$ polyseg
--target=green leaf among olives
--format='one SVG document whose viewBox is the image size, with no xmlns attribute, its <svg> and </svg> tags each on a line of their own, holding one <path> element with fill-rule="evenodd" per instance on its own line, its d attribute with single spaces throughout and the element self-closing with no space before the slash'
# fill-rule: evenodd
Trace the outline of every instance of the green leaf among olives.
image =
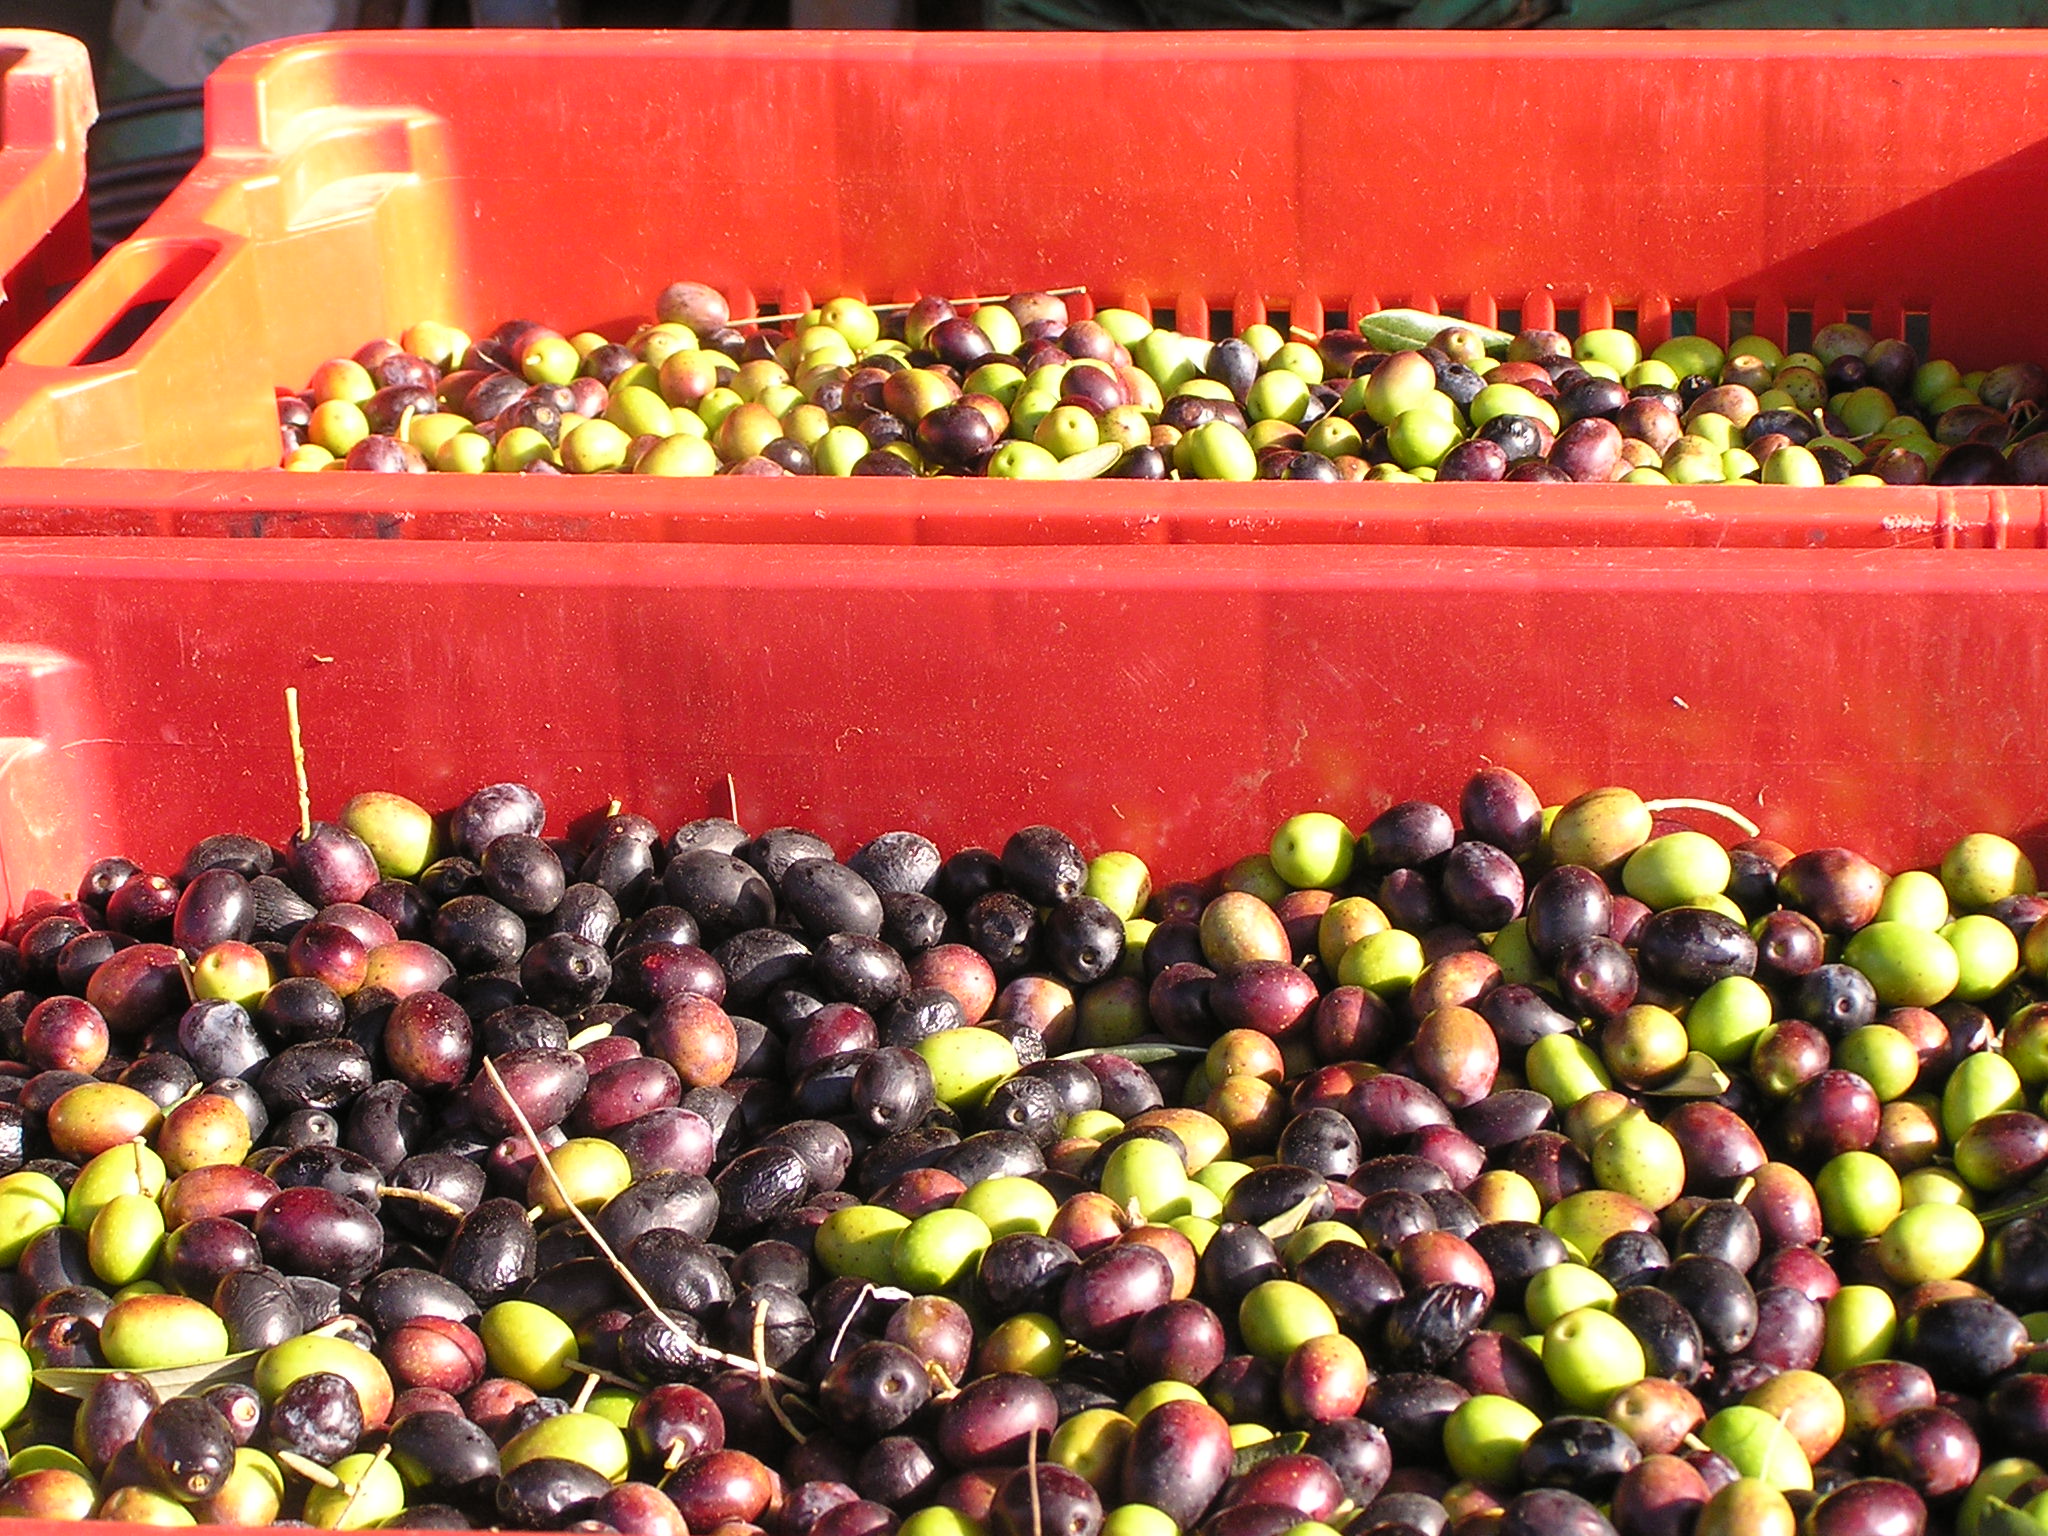
<svg viewBox="0 0 2048 1536">
<path fill-rule="evenodd" d="M 150 1383 L 162 1399 L 200 1391 L 225 1382 L 249 1382 L 254 1378 L 256 1360 L 262 1351 L 248 1350 L 212 1361 L 188 1366 L 120 1371 L 106 1369 L 55 1367 L 36 1370 L 32 1376 L 37 1385 L 66 1396 L 84 1398 L 98 1381 L 115 1374 L 137 1375 Z"/>
</svg>

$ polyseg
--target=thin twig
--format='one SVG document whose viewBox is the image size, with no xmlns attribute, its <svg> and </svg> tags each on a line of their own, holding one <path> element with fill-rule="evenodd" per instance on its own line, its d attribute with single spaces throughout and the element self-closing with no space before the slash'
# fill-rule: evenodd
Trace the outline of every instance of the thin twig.
<svg viewBox="0 0 2048 1536">
<path fill-rule="evenodd" d="M 1032 1536 L 1045 1536 L 1042 1517 L 1040 1488 L 1038 1476 L 1037 1431 L 1033 1428 L 1027 1432 L 1027 1478 L 1029 1487 L 1032 1518 Z"/>
<path fill-rule="evenodd" d="M 298 704 L 298 690 L 289 685 L 285 690 L 290 742 L 293 760 L 300 814 L 301 840 L 310 839 L 312 827 L 308 779 Z"/>
<path fill-rule="evenodd" d="M 342 1480 L 326 1467 L 295 1452 L 280 1450 L 272 1453 L 275 1460 L 287 1469 L 320 1486 L 330 1489 L 340 1489 L 343 1485 Z"/>
<path fill-rule="evenodd" d="M 793 322 L 804 318 L 809 311 L 756 315 L 734 323 L 757 325 Z M 979 305 L 1001 303 L 1017 295 L 1007 294 L 986 295 L 946 300 L 955 307 L 967 304 Z M 877 314 L 909 311 L 920 301 L 900 301 L 871 305 L 870 309 Z M 1044 292 L 1051 296 L 1063 297 L 1081 294 L 1087 290 L 1082 285 L 1043 290 L 1025 290 Z"/>
<path fill-rule="evenodd" d="M 861 1289 L 857 1294 L 842 1320 L 826 1357 L 828 1361 L 837 1360 L 852 1323 L 876 1289 L 871 1282 L 863 1282 Z"/>
<path fill-rule="evenodd" d="M 392 1453 L 392 1443 L 387 1439 L 378 1449 L 372 1460 L 363 1470 L 361 1475 L 349 1489 L 349 1497 L 335 1520 L 334 1529 L 348 1530 L 348 1520 L 363 1492 L 367 1487 L 376 1468 L 388 1459 Z"/>
<path fill-rule="evenodd" d="M 728 792 L 730 819 L 735 825 L 739 824 L 736 788 L 736 784 L 733 773 L 727 772 L 726 777 Z"/>
<path fill-rule="evenodd" d="M 645 1391 L 645 1386 L 605 1369 L 579 1361 L 565 1361 L 563 1366 L 571 1371 L 601 1382 L 639 1394 Z"/>
<path fill-rule="evenodd" d="M 571 1405 L 571 1412 L 582 1413 L 587 1407 L 591 1398 L 600 1384 L 600 1378 L 595 1373 L 586 1375 Z"/>
<path fill-rule="evenodd" d="M 377 1191 L 379 1197 L 409 1200 L 426 1205 L 440 1211 L 459 1222 L 470 1213 L 455 1202 L 429 1191 L 393 1186 L 379 1185 Z"/>
<path fill-rule="evenodd" d="M 690 1352 L 741 1370 L 756 1370 L 758 1363 L 746 1357 L 713 1348 L 689 1337 L 672 1315 L 665 1310 L 618 1255 L 588 1215 L 571 1198 L 531 1122 L 508 1089 L 492 1058 L 484 1057 L 483 1070 L 535 1154 L 538 1163 L 570 1215 L 623 1282 L 645 1308 L 670 1329 Z M 768 1370 L 774 1380 L 794 1388 L 805 1388 L 806 1383 L 778 1371 Z"/>
<path fill-rule="evenodd" d="M 1735 824 L 1752 837 L 1761 835 L 1760 827 L 1743 814 L 1728 805 L 1704 799 L 1677 797 L 1646 802 L 1645 808 L 1653 813 L 1669 810 L 1694 810 L 1719 816 Z"/>
<path fill-rule="evenodd" d="M 766 1297 L 756 1299 L 754 1306 L 752 1332 L 754 1362 L 758 1370 L 757 1387 L 763 1403 L 784 1429 L 800 1445 L 806 1443 L 806 1436 L 799 1430 L 775 1396 L 774 1385 L 770 1377 L 771 1369 L 765 1360 L 765 1325 L 769 1302 Z"/>
</svg>

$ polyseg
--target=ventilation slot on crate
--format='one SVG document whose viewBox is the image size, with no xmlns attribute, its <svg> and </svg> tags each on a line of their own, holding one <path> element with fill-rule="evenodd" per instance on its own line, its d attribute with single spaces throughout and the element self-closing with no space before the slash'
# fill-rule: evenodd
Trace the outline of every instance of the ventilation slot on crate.
<svg viewBox="0 0 2048 1536">
<path fill-rule="evenodd" d="M 1209 314 L 1209 333 L 1211 341 L 1219 341 L 1227 339 L 1237 334 L 1233 311 L 1228 308 L 1219 308 L 1211 307 Z"/>
<path fill-rule="evenodd" d="M 1553 329 L 1569 338 L 1576 339 L 1580 332 L 1580 310 L 1576 307 L 1565 308 L 1561 307 L 1555 311 L 1555 322 Z"/>
<path fill-rule="evenodd" d="M 1927 358 L 1931 344 L 1931 334 L 1930 315 L 1925 311 L 1907 310 L 1904 316 L 1904 338 L 1923 359 Z"/>
<path fill-rule="evenodd" d="M 1794 308 L 1787 311 L 1786 322 L 1785 351 L 1789 353 L 1810 351 L 1815 328 L 1813 310 Z"/>
</svg>

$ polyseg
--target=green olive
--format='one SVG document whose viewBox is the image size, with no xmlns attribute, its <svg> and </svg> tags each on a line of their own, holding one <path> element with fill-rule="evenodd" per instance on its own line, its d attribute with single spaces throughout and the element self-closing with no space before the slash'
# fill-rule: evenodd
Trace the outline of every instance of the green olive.
<svg viewBox="0 0 2048 1536">
<path fill-rule="evenodd" d="M 1006 1176 L 985 1180 L 972 1186 L 955 1201 L 954 1208 L 967 1211 L 981 1218 L 995 1238 L 1020 1232 L 1045 1234 L 1058 1210 L 1058 1202 L 1042 1183 L 1019 1176 Z"/>
<path fill-rule="evenodd" d="M 2037 888 L 2035 871 L 2028 857 L 2011 840 L 1992 833 L 1973 833 L 1962 838 L 1948 850 L 1941 863 L 1940 880 L 1956 908 L 1965 912 L 1984 910 L 2009 896 L 2033 894 Z"/>
<path fill-rule="evenodd" d="M 1866 975 L 1882 1005 L 1930 1007 L 1946 999 L 1955 989 L 1960 969 L 1956 951 L 1937 933 L 1904 921 L 1873 921 L 1854 933 L 1843 950 L 1843 962 Z"/>
<path fill-rule="evenodd" d="M 1588 1094 L 1613 1088 L 1612 1079 L 1596 1052 L 1585 1041 L 1574 1035 L 1561 1033 L 1542 1037 L 1529 1047 L 1525 1057 L 1524 1074 L 1531 1088 L 1544 1094 L 1560 1109 L 1566 1109 Z"/>
<path fill-rule="evenodd" d="M 168 1181 L 167 1165 L 154 1150 L 139 1143 L 131 1143 L 103 1152 L 84 1165 L 65 1199 L 66 1224 L 80 1233 L 88 1233 L 100 1209 L 119 1194 L 140 1194 L 154 1199 L 161 1195 Z"/>
<path fill-rule="evenodd" d="M 1239 1307 L 1238 1322 L 1247 1350 L 1276 1367 L 1307 1339 L 1338 1333 L 1336 1319 L 1327 1302 L 1315 1292 L 1295 1281 L 1276 1279 L 1262 1282 L 1246 1294 Z"/>
<path fill-rule="evenodd" d="M 1639 1109 L 1632 1109 L 1615 1120 L 1594 1143 L 1591 1159 L 1596 1181 L 1604 1188 L 1626 1194 L 1650 1211 L 1659 1211 L 1672 1204 L 1683 1193 L 1686 1173 L 1684 1155 L 1677 1138 Z"/>
<path fill-rule="evenodd" d="M 1939 931 L 1956 956 L 1959 971 L 1953 994 L 1964 1002 L 1982 1003 L 2004 989 L 2018 973 L 2020 962 L 2019 942 L 2008 924 L 1987 914 L 1965 914 Z"/>
<path fill-rule="evenodd" d="M 1877 1258 L 1886 1276 L 1902 1287 L 1930 1281 L 1956 1279 L 1970 1271 L 1986 1242 L 1982 1225 L 1973 1212 L 1957 1205 L 1930 1203 L 1908 1207 L 1889 1224 L 1877 1241 Z"/>
<path fill-rule="evenodd" d="M 1881 1158 L 1866 1151 L 1850 1151 L 1831 1158 L 1820 1170 L 1814 1182 L 1820 1200 L 1826 1232 L 1838 1241 L 1859 1241 L 1880 1235 L 1899 1214 L 1904 1205 L 1899 1174 Z"/>
<path fill-rule="evenodd" d="M 1297 814 L 1281 824 L 1272 837 L 1269 853 L 1275 868 L 1288 883 L 1298 888 L 1336 888 L 1348 877 L 1354 864 L 1356 836 L 1338 816 L 1318 811 Z"/>
<path fill-rule="evenodd" d="M 565 1321 L 547 1308 L 525 1301 L 500 1301 L 484 1313 L 478 1329 L 493 1371 L 544 1392 L 563 1386 L 573 1374 L 568 1365 L 578 1357 L 575 1334 Z"/>
<path fill-rule="evenodd" d="M 1104 1161 L 1099 1189 L 1122 1211 L 1135 1210 L 1144 1221 L 1159 1221 L 1190 1212 L 1186 1190 L 1188 1174 L 1180 1154 L 1164 1141 L 1142 1138 L 1125 1141 L 1112 1150 Z"/>
<path fill-rule="evenodd" d="M 598 1138 L 574 1138 L 552 1151 L 549 1160 L 573 1204 L 592 1214 L 633 1182 L 632 1168 L 624 1153 L 614 1143 Z M 544 1220 L 563 1220 L 569 1216 L 569 1209 L 544 1168 L 536 1164 L 528 1179 L 527 1203 L 540 1207 Z"/>
<path fill-rule="evenodd" d="M 1573 1256 L 1588 1263 L 1608 1239 L 1624 1230 L 1655 1231 L 1657 1216 L 1625 1193 L 1601 1189 L 1587 1189 L 1564 1197 L 1544 1213 L 1542 1224 L 1562 1239 Z"/>
<path fill-rule="evenodd" d="M 122 1194 L 105 1204 L 94 1218 L 88 1238 L 88 1260 L 94 1272 L 110 1289 L 126 1286 L 145 1278 L 153 1269 L 162 1250 L 165 1237 L 164 1215 L 156 1200 L 140 1194 Z"/>
<path fill-rule="evenodd" d="M 387 1461 L 366 1453 L 357 1453 L 341 1458 L 330 1469 L 343 1485 L 336 1488 L 316 1486 L 307 1493 L 304 1518 L 312 1527 L 324 1529 L 361 1530 L 395 1521 L 405 1509 L 405 1487 L 399 1472 Z"/>
<path fill-rule="evenodd" d="M 1657 911 L 1684 905 L 1724 891 L 1733 871 L 1729 855 L 1716 840 L 1698 831 L 1682 830 L 1651 839 L 1628 856 L 1623 866 L 1623 884 L 1628 893 Z"/>
<path fill-rule="evenodd" d="M 1943 1089 L 1940 1112 L 1943 1135 L 1952 1144 L 1959 1140 L 1971 1125 L 1989 1115 L 2025 1107 L 2024 1087 L 2017 1071 L 2004 1056 L 1988 1052 L 1978 1052 L 1967 1056 L 1956 1065 Z"/>
<path fill-rule="evenodd" d="M 150 1370 L 202 1364 L 224 1358 L 229 1353 L 229 1335 L 225 1324 L 212 1308 L 196 1299 L 167 1295 L 140 1295 L 114 1303 L 101 1326 L 100 1346 L 110 1366 L 128 1370 Z"/>
<path fill-rule="evenodd" d="M 589 1412 L 571 1412 L 542 1419 L 516 1435 L 503 1449 L 500 1460 L 506 1472 L 528 1461 L 544 1458 L 556 1458 L 574 1461 L 595 1469 L 615 1484 L 624 1481 L 630 1469 L 631 1453 L 625 1436 L 611 1420 Z"/>
<path fill-rule="evenodd" d="M 1739 1404 L 1721 1409 L 1702 1426 L 1699 1436 L 1709 1447 L 1728 1459 L 1743 1477 L 1759 1479 L 1777 1490 L 1812 1488 L 1812 1469 L 1793 1434 L 1779 1418 L 1759 1408 Z"/>
<path fill-rule="evenodd" d="M 917 1042 L 915 1048 L 932 1072 L 935 1096 L 950 1109 L 978 1107 L 996 1086 L 1014 1076 L 1019 1066 L 1016 1051 L 1008 1039 L 992 1030 L 974 1027 L 946 1030 Z"/>
<path fill-rule="evenodd" d="M 1398 997 L 1405 994 L 1426 966 L 1426 958 L 1419 938 L 1402 930 L 1392 928 L 1363 935 L 1345 949 L 1337 967 L 1339 985 L 1358 986 L 1384 997 Z"/>
<path fill-rule="evenodd" d="M 1729 976 L 1716 981 L 1700 994 L 1686 1015 L 1685 1024 L 1691 1049 L 1700 1051 L 1724 1067 L 1746 1065 L 1758 1038 L 1771 1027 L 1775 1007 L 1767 990 L 1748 976 Z"/>
<path fill-rule="evenodd" d="M 1522 1310 L 1531 1325 L 1540 1331 L 1568 1313 L 1585 1307 L 1610 1308 L 1616 1296 L 1615 1287 L 1595 1270 L 1585 1265 L 1567 1262 L 1551 1265 L 1539 1271 L 1527 1283 Z"/>
<path fill-rule="evenodd" d="M 1938 930 L 1950 920 L 1950 897 L 1941 880 L 1925 871 L 1909 870 L 1896 875 L 1887 883 L 1881 896 L 1875 920 L 1902 922 L 1931 931 Z"/>
<path fill-rule="evenodd" d="M 1542 1418 L 1514 1398 L 1482 1393 L 1463 1402 L 1446 1419 L 1443 1432 L 1444 1453 L 1455 1476 L 1493 1487 L 1513 1487 L 1517 1481 L 1520 1457 L 1529 1440 L 1543 1424 Z"/>
<path fill-rule="evenodd" d="M 926 1212 L 912 1221 L 898 1233 L 892 1248 L 894 1283 L 917 1294 L 941 1294 L 962 1285 L 972 1276 L 994 1238 L 987 1224 L 971 1212 L 953 1207 Z"/>
<path fill-rule="evenodd" d="M 1113 1493 L 1120 1485 L 1124 1457 L 1134 1426 L 1129 1418 L 1114 1409 L 1098 1408 L 1085 1409 L 1062 1422 L 1052 1436 L 1047 1452 L 1049 1459 L 1076 1473 L 1102 1492 Z"/>
<path fill-rule="evenodd" d="M 1646 1360 L 1641 1343 L 1624 1323 L 1599 1308 L 1583 1307 L 1557 1318 L 1542 1334 L 1541 1356 L 1545 1373 L 1560 1397 L 1573 1407 L 1588 1413 L 1596 1412 L 1619 1391 L 1645 1378 Z"/>
<path fill-rule="evenodd" d="M 1889 1103 L 1911 1091 L 1921 1070 L 1917 1049 L 1902 1032 L 1887 1025 L 1873 1024 L 1853 1030 L 1837 1045 L 1833 1054 L 1833 1065 L 1856 1073 L 1870 1083 L 1881 1103 Z"/>
</svg>

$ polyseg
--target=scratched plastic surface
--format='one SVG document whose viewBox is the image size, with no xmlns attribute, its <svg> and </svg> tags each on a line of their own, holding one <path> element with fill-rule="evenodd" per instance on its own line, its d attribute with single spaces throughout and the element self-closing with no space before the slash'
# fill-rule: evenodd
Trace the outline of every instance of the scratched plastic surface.
<svg viewBox="0 0 2048 1536">
<path fill-rule="evenodd" d="M 684 34 L 353 34 L 251 50 L 209 81 L 209 154 L 183 188 L 24 342 L 0 380 L 5 531 L 914 543 L 1223 542 L 1977 546 L 2048 544 L 2041 490 L 1875 490 L 1824 495 L 1774 488 L 1010 485 L 468 480 L 276 475 L 272 385 L 301 382 L 320 359 L 429 315 L 479 329 L 519 313 L 619 333 L 680 275 L 718 283 L 744 316 L 846 290 L 878 300 L 1073 284 L 1200 332 L 1264 318 L 1317 330 L 1399 302 L 1501 323 L 1764 335 L 1793 341 L 1846 316 L 1927 342 L 1967 367 L 2048 354 L 2048 198 L 2048 45 L 2037 32 L 1075 35 Z"/>
<path fill-rule="evenodd" d="M 49 32 L 0 28 L 0 357 L 46 311 L 53 292 L 81 277 L 92 261 L 84 200 L 87 131 L 97 113 L 89 60 L 85 46 L 74 38 Z"/>
<path fill-rule="evenodd" d="M 0 541 L 0 871 L 12 906 L 32 887 L 67 891 L 90 858 L 119 850 L 166 868 L 201 834 L 234 829 L 282 839 L 297 822 L 281 690 L 300 688 L 315 815 L 331 817 L 354 791 L 390 787 L 439 808 L 489 779 L 525 778 L 545 792 L 558 828 L 617 799 L 665 825 L 726 809 L 728 773 L 747 824 L 813 826 L 844 850 L 895 826 L 924 829 L 950 851 L 1042 820 L 1065 826 L 1087 850 L 1132 848 L 1165 877 L 1200 877 L 1265 844 L 1279 818 L 1318 805 L 1362 822 L 1398 797 L 1452 797 L 1477 764 L 1513 765 L 1553 802 L 1606 782 L 1727 802 L 1797 846 L 1856 845 L 1892 867 L 1931 862 L 1963 831 L 1999 829 L 2048 856 L 2048 775 L 2039 704 L 2048 687 L 2037 617 L 2048 600 L 2048 553 L 2033 551 L 1588 551 L 1220 546 L 969 548 L 273 542 L 147 539 Z"/>
</svg>

